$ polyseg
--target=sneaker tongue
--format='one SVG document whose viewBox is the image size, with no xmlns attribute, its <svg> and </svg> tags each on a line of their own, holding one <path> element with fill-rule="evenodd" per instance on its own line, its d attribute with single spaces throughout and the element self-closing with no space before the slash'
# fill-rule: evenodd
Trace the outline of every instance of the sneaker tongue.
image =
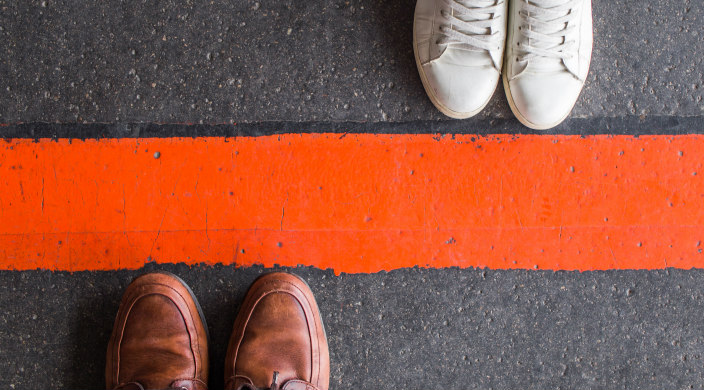
<svg viewBox="0 0 704 390">
<path fill-rule="evenodd" d="M 561 71 L 565 69 L 565 65 L 560 58 L 554 58 L 536 57 L 536 58 L 531 59 L 531 69 L 535 71 L 542 72 L 548 72 Z"/>
<path fill-rule="evenodd" d="M 468 8 L 473 9 L 494 5 L 494 1 L 478 0 L 454 0 L 458 3 Z M 457 18 L 465 22 L 483 21 L 491 19 L 492 14 L 484 13 L 479 13 L 476 15 L 460 15 L 454 14 Z M 467 32 L 455 27 L 459 32 L 467 33 Z M 490 33 L 488 27 L 486 33 Z"/>
<path fill-rule="evenodd" d="M 490 6 L 494 5 L 495 1 L 479 0 L 456 0 L 456 2 L 468 8 L 473 9 Z M 491 18 L 491 14 L 485 14 L 481 13 L 479 17 L 470 17 L 470 15 L 456 15 L 459 19 L 468 22 L 482 20 L 488 20 Z"/>
<path fill-rule="evenodd" d="M 534 70 L 546 72 L 564 70 L 565 68 L 563 62 L 560 58 L 550 57 L 536 57 L 531 60 Z M 569 10 L 560 11 L 559 13 L 554 13 L 553 7 L 557 7 L 565 3 L 570 0 L 554 1 L 550 2 L 550 6 L 546 6 L 544 1 L 539 2 L 533 1 L 529 1 L 530 4 L 541 6 L 546 9 L 552 11 L 546 15 L 530 15 L 545 21 L 552 20 L 566 16 L 569 12 Z M 546 26 L 541 25 L 537 30 L 548 35 L 558 33 L 567 27 L 566 23 L 550 23 Z M 537 48 L 548 49 L 555 46 L 554 43 L 545 41 L 532 39 L 530 45 Z"/>
<path fill-rule="evenodd" d="M 450 44 L 443 55 L 444 59 L 451 63 L 460 64 L 471 64 L 474 66 L 494 66 L 494 63 L 490 54 L 490 53 L 484 50 L 472 51 L 453 47 L 453 44 Z"/>
</svg>

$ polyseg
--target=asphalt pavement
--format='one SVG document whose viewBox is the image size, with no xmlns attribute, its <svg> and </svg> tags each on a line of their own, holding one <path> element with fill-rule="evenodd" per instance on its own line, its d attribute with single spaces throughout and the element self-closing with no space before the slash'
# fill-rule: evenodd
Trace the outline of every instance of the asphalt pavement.
<svg viewBox="0 0 704 390">
<path fill-rule="evenodd" d="M 128 1 L 88 2 L 80 0 L 0 0 L 0 123 L 194 123 L 215 124 L 270 122 L 396 122 L 435 121 L 444 119 L 426 97 L 417 73 L 412 48 L 414 0 L 218 1 Z M 648 130 L 662 123 L 665 117 L 704 117 L 704 8 L 698 0 L 593 0 L 595 42 L 591 70 L 584 90 L 571 117 L 602 120 L 616 117 L 615 128 L 626 117 L 638 118 Z M 479 122 L 485 128 L 494 126 L 491 120 L 510 120 L 509 133 L 523 128 L 513 118 L 500 85 L 491 103 L 476 117 L 460 123 L 471 133 Z M 568 122 L 552 132 L 571 131 L 581 123 Z M 630 133 L 639 133 L 632 125 Z"/>
<path fill-rule="evenodd" d="M 316 296 L 329 338 L 331 354 L 331 389 L 704 389 L 704 270 L 572 272 L 534 271 L 498 271 L 475 269 L 408 269 L 372 274 L 340 274 L 312 268 L 285 269 L 306 278 Z M 0 354 L 4 362 L 0 371 L 0 387 L 18 389 L 43 388 L 102 389 L 107 342 L 123 290 L 134 277 L 149 270 L 164 269 L 177 274 L 191 286 L 203 308 L 211 337 L 211 389 L 222 388 L 224 356 L 233 321 L 248 286 L 265 270 L 260 267 L 242 268 L 151 264 L 145 270 L 96 272 L 0 271 L 0 305 L 4 312 L 0 329 Z"/>
<path fill-rule="evenodd" d="M 429 103 L 418 76 L 412 50 L 413 0 L 329 0 L 155 1 L 0 0 L 0 138 L 37 138 L 252 137 L 294 133 L 535 134 L 513 118 L 500 85 L 489 106 L 477 117 L 461 121 L 447 120 Z M 329 337 L 331 352 L 331 389 L 704 389 L 704 271 L 679 269 L 582 272 L 571 271 L 407 268 L 383 273 L 335 275 L 332 271 L 305 267 L 289 270 L 306 278 L 318 298 Z M 64 388 L 93 389 L 104 388 L 105 348 L 123 289 L 135 276 L 153 269 L 167 269 L 187 281 L 201 302 L 211 334 L 211 389 L 222 388 L 222 365 L 231 326 L 248 285 L 266 268 L 258 267 L 162 265 L 147 263 L 144 269 L 85 272 L 0 271 L 0 387 L 14 389 Z M 595 39 L 591 73 L 569 120 L 544 134 L 675 135 L 704 133 L 704 8 L 699 0 L 593 0 Z"/>
</svg>

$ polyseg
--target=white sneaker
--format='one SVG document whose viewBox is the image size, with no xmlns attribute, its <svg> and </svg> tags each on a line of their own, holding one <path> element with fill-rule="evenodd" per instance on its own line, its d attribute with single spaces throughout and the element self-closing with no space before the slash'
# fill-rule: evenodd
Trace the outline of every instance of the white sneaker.
<svg viewBox="0 0 704 390">
<path fill-rule="evenodd" d="M 483 109 L 493 95 L 501 73 L 502 58 L 506 35 L 506 0 L 417 0 L 414 22 L 414 53 L 419 72 L 426 91 L 434 105 L 442 112 L 451 117 L 461 119 L 471 117 Z"/>
<path fill-rule="evenodd" d="M 510 5 L 506 60 L 504 70 L 503 81 L 510 107 L 518 119 L 528 127 L 541 130 L 553 127 L 562 122 L 570 113 L 582 89 L 590 67 L 593 36 L 592 25 L 591 0 L 512 0 Z"/>
</svg>

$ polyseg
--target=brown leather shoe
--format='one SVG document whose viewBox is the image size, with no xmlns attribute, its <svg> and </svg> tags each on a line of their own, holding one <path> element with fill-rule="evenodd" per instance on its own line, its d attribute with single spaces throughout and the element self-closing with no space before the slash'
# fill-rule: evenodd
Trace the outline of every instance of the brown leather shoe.
<svg viewBox="0 0 704 390">
<path fill-rule="evenodd" d="M 235 322 L 225 362 L 225 388 L 229 390 L 255 389 L 260 388 L 290 390 L 327 390 L 329 383 L 329 354 L 327 341 L 319 311 L 312 292 L 304 281 L 295 275 L 284 273 L 270 273 L 257 279 L 249 290 Z"/>
<path fill-rule="evenodd" d="M 174 388 L 192 390 L 206 390 L 208 375 L 208 341 L 207 330 L 201 309 L 190 289 L 181 279 L 171 274 L 161 272 L 143 275 L 134 280 L 128 287 L 123 296 L 108 346 L 106 370 L 106 388 L 126 390 L 159 389 Z"/>
</svg>

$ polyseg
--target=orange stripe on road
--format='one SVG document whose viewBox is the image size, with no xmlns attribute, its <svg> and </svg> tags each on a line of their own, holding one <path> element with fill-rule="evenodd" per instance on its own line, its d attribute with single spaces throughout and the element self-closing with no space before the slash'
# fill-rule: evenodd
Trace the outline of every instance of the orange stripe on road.
<svg viewBox="0 0 704 390">
<path fill-rule="evenodd" d="M 105 270 L 142 267 L 147 261 L 247 265 L 309 265 L 341 272 L 371 272 L 408 267 L 472 267 L 577 270 L 683 268 L 704 267 L 704 180 L 704 135 L 671 136 L 515 136 L 347 135 L 321 134 L 242 138 L 198 138 L 74 140 L 13 140 L 0 143 L 0 269 Z"/>
</svg>

